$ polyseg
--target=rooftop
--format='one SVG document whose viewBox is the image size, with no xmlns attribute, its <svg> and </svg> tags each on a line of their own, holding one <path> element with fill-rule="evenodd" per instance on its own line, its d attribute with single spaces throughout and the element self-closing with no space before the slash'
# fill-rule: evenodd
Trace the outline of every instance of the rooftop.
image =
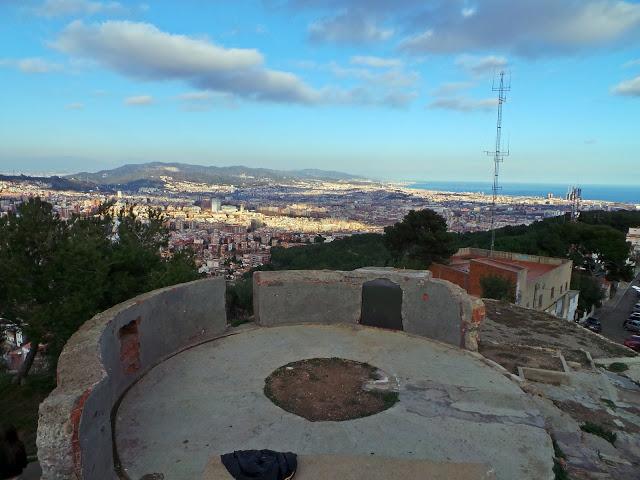
<svg viewBox="0 0 640 480">
<path fill-rule="evenodd" d="M 116 422 L 116 444 L 122 466 L 131 479 L 160 471 L 167 478 L 200 478 L 206 464 L 221 454 L 239 449 L 274 449 L 314 457 L 319 455 L 378 456 L 407 460 L 486 465 L 485 472 L 495 469 L 498 479 L 531 479 L 550 478 L 552 448 L 542 419 L 527 395 L 501 372 L 487 364 L 479 355 L 421 337 L 381 329 L 342 325 L 301 325 L 265 328 L 251 327 L 186 350 L 155 367 L 127 392 L 118 410 Z M 392 408 L 368 417 L 338 422 L 313 422 L 278 408 L 263 393 L 265 379 L 276 369 L 296 360 L 314 357 L 337 357 L 370 363 L 398 379 L 400 399 Z"/>
<path fill-rule="evenodd" d="M 501 257 L 489 258 L 484 255 L 479 255 L 471 253 L 465 253 L 465 254 L 453 256 L 447 266 L 454 269 L 465 273 L 469 273 L 470 263 L 474 261 L 512 271 L 517 272 L 523 269 L 527 269 L 527 278 L 529 281 L 534 280 L 539 277 L 558 267 L 559 264 L 542 263 L 530 261 L 510 259 Z"/>
</svg>

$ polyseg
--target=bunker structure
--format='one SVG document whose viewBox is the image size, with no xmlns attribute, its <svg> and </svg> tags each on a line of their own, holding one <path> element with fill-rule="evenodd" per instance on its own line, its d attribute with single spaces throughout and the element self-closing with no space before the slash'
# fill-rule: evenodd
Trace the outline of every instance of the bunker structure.
<svg viewBox="0 0 640 480">
<path fill-rule="evenodd" d="M 254 322 L 233 329 L 226 321 L 224 278 L 212 278 L 168 287 L 135 297 L 89 319 L 69 340 L 58 361 L 57 387 L 40 406 L 37 446 L 44 479 L 83 479 L 228 478 L 219 463 L 219 454 L 248 449 L 292 450 L 300 455 L 299 479 L 310 480 L 324 478 L 398 478 L 430 472 L 439 478 L 474 479 L 551 479 L 553 450 L 544 422 L 519 386 L 504 372 L 476 353 L 479 329 L 484 317 L 484 304 L 450 282 L 432 279 L 429 271 L 366 268 L 352 271 L 297 271 L 255 272 L 254 277 Z M 400 399 L 392 408 L 368 417 L 340 422 L 312 422 L 281 409 L 263 395 L 265 377 L 279 367 L 303 358 L 340 358 L 369 363 L 392 375 Z"/>
</svg>

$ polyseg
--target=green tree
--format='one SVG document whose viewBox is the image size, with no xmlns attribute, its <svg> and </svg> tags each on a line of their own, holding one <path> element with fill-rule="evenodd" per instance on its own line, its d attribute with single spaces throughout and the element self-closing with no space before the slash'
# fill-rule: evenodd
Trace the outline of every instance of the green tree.
<svg viewBox="0 0 640 480">
<path fill-rule="evenodd" d="M 66 222 L 61 220 L 50 204 L 35 198 L 21 204 L 15 213 L 0 221 L 0 316 L 13 320 L 19 324 L 31 342 L 32 348 L 15 381 L 20 381 L 28 374 L 40 343 L 46 343 L 52 366 L 68 338 L 88 319 L 95 314 L 140 293 L 171 284 L 192 280 L 198 277 L 192 253 L 181 252 L 168 259 L 161 258 L 160 250 L 167 245 L 168 235 L 159 212 L 153 210 L 144 221 L 134 216 L 132 209 L 120 211 L 115 218 L 109 213 L 112 205 L 103 205 L 94 216 L 87 218 L 76 216 Z"/>
<path fill-rule="evenodd" d="M 485 298 L 500 300 L 511 302 L 515 302 L 515 285 L 511 280 L 495 275 L 489 275 L 481 278 L 480 283 L 482 291 L 482 297 Z"/>
<path fill-rule="evenodd" d="M 368 266 L 388 266 L 393 264 L 393 260 L 383 240 L 383 235 L 377 234 L 360 234 L 329 242 L 311 244 L 303 247 L 288 248 L 276 247 L 271 249 L 271 264 L 262 266 L 260 270 L 270 269 L 275 270 L 305 270 L 314 269 L 351 270 Z"/>
<path fill-rule="evenodd" d="M 384 229 L 384 238 L 385 244 L 394 258 L 396 265 L 407 268 L 427 269 L 433 262 L 446 262 L 456 250 L 455 241 L 455 236 L 447 231 L 447 225 L 445 219 L 434 211 L 429 209 L 417 211 L 411 210 L 402 221 Z"/>
<path fill-rule="evenodd" d="M 597 309 L 601 306 L 605 296 L 596 278 L 585 272 L 573 271 L 571 279 L 571 290 L 579 290 L 578 308 L 580 311 L 585 312 L 590 311 L 594 305 Z"/>
<path fill-rule="evenodd" d="M 39 344 L 45 340 L 48 333 L 47 325 L 51 315 L 53 305 L 58 303 L 59 288 L 52 279 L 59 277 L 57 254 L 65 241 L 67 227 L 54 212 L 51 205 L 36 198 L 32 198 L 20 205 L 17 214 L 10 214 L 0 221 L 0 316 L 10 319 L 18 323 L 31 341 L 32 347 L 17 377 L 18 381 L 24 377 L 30 368 L 37 353 Z"/>
<path fill-rule="evenodd" d="M 605 274 L 609 280 L 630 280 L 633 275 L 632 268 L 627 261 L 630 254 L 630 245 L 626 242 L 625 235 L 622 231 L 604 223 L 568 222 L 563 216 L 532 223 L 528 226 L 506 227 L 496 230 L 496 250 L 573 259 L 576 268 L 585 270 L 592 274 Z M 457 239 L 457 247 L 469 247 L 486 248 L 490 241 L 490 232 L 475 232 L 459 235 Z"/>
</svg>

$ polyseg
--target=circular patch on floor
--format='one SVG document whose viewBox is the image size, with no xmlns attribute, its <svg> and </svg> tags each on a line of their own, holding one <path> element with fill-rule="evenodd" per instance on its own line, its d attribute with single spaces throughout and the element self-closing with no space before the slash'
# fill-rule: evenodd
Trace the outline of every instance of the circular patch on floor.
<svg viewBox="0 0 640 480">
<path fill-rule="evenodd" d="M 372 415 L 392 407 L 399 399 L 396 380 L 381 370 L 368 364 L 340 358 L 314 358 L 293 362 L 276 369 L 265 381 L 264 394 L 275 404 L 287 411 L 312 421 L 343 421 Z"/>
</svg>

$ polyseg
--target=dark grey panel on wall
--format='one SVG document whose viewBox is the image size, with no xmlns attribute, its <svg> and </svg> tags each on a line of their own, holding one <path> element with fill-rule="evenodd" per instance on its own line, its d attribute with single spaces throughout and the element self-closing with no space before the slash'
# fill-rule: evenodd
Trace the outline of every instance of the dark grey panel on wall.
<svg viewBox="0 0 640 480">
<path fill-rule="evenodd" d="M 363 283 L 362 290 L 362 299 L 361 318 L 360 323 L 364 325 L 395 330 L 403 330 L 402 311 L 402 306 L 403 292 L 401 286 L 390 280 L 380 278 Z"/>
</svg>

